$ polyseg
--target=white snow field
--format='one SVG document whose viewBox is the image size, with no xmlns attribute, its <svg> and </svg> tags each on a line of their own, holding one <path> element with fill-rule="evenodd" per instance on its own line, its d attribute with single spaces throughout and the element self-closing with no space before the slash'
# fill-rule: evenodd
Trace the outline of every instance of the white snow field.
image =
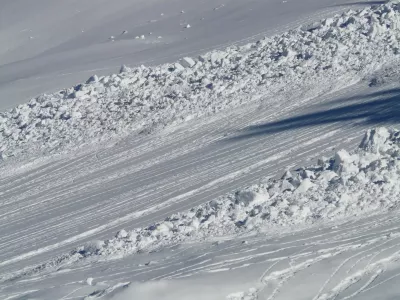
<svg viewBox="0 0 400 300">
<path fill-rule="evenodd" d="M 348 86 L 383 68 L 388 68 L 393 73 L 399 63 L 399 53 L 400 16 L 395 3 L 356 11 L 350 11 L 291 31 L 242 46 L 231 46 L 221 51 L 216 50 L 202 55 L 195 59 L 186 56 L 178 62 L 151 67 L 141 66 L 132 70 L 124 66 L 119 74 L 108 76 L 92 76 L 86 83 L 51 94 L 39 96 L 0 115 L 0 150 L 3 158 L 19 158 L 25 154 L 35 154 L 62 150 L 66 147 L 75 147 L 81 143 L 87 143 L 94 138 L 102 138 L 134 132 L 150 132 L 157 128 L 166 126 L 253 102 L 257 102 L 266 105 L 290 103 L 293 97 L 308 98 Z"/>
<path fill-rule="evenodd" d="M 94 73 L 104 75 L 117 72 L 121 64 L 134 65 L 170 62 L 187 55 L 204 53 L 208 49 L 214 49 L 236 43 L 244 43 L 249 40 L 293 28 L 307 20 L 320 19 L 324 16 L 353 6 L 358 7 L 370 3 L 351 0 L 271 0 L 267 1 L 257 0 L 172 0 L 168 1 L 158 0 L 112 0 L 0 0 L 0 109 L 9 108 L 27 101 L 31 97 L 44 92 L 54 91 L 81 82 Z"/>
<path fill-rule="evenodd" d="M 11 14 L 2 14 L 0 38 L 12 41 L 1 54 L 0 81 L 1 106 L 12 106 L 14 99 L 22 104 L 0 114 L 0 299 L 233 299 L 313 299 L 397 299 L 400 292 L 400 221 L 399 217 L 400 135 L 400 85 L 399 66 L 400 4 L 392 2 L 333 15 L 341 7 L 322 2 L 277 2 L 272 4 L 259 2 L 193 3 L 187 8 L 180 2 L 169 3 L 148 23 L 149 13 L 161 4 L 157 2 L 143 2 L 140 9 L 127 1 L 100 1 L 96 7 L 91 1 L 1 1 L 8 12 L 14 12 L 27 22 L 35 16 L 46 39 L 35 44 L 38 37 L 30 33 L 30 48 L 22 36 L 10 38 L 19 26 L 30 28 Z M 92 69 L 103 64 L 105 73 L 120 60 L 134 64 L 151 57 L 162 65 L 122 68 L 120 74 L 104 75 Z M 207 52 L 202 49 L 236 41 L 263 31 L 263 27 L 281 32 L 259 41 L 230 46 Z M 73 31 L 82 25 L 70 15 L 71 7 L 90 24 L 109 18 L 111 24 L 103 24 L 80 39 Z M 285 25 L 291 28 L 304 17 L 315 19 L 314 11 L 331 16 L 281 33 Z M 84 83 L 56 92 L 58 84 L 71 84 L 89 69 L 93 75 Z M 33 94 L 36 82 L 40 91 L 49 84 L 53 92 L 23 102 L 24 93 Z M 224 28 L 221 20 L 239 20 L 248 25 Z M 60 28 L 51 26 L 54 8 L 59 9 Z M 176 35 L 168 35 L 172 22 L 183 19 Z M 168 37 L 172 45 L 144 44 Z M 185 32 L 193 29 L 193 40 L 185 45 Z M 208 26 L 220 28 L 214 34 L 204 35 Z M 17 9 L 27 2 L 32 12 Z M 69 72 L 72 76 L 58 77 L 59 72 Z M 247 8 L 257 11 L 246 16 Z M 202 10 L 210 12 L 201 20 Z M 14 97 L 23 85 L 19 98 Z"/>
</svg>

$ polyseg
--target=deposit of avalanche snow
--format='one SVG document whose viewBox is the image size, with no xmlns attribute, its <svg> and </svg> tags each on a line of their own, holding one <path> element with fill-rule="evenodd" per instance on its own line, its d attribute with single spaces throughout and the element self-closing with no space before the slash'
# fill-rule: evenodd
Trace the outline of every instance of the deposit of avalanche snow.
<svg viewBox="0 0 400 300">
<path fill-rule="evenodd" d="M 121 73 L 102 77 L 92 76 L 87 82 L 53 94 L 43 95 L 0 115 L 0 152 L 3 160 L 12 157 L 16 158 L 59 151 L 107 138 L 134 133 L 148 132 L 155 129 L 244 104 L 265 99 L 272 101 L 296 97 L 307 98 L 347 86 L 370 75 L 385 64 L 392 65 L 398 63 L 400 24 L 400 4 L 389 3 L 356 11 L 350 11 L 304 27 L 242 46 L 232 46 L 222 51 L 213 51 L 196 58 L 186 57 L 173 64 L 166 64 L 152 67 L 122 68 Z"/>
<path fill-rule="evenodd" d="M 69 253 L 56 258 L 41 265 L 27 268 L 17 273 L 0 278 L 0 282 L 18 277 L 48 270 L 88 258 L 105 258 L 151 251 L 190 240 L 201 240 L 220 236 L 243 233 L 258 232 L 269 229 L 311 224 L 322 221 L 336 220 L 345 217 L 366 215 L 395 209 L 399 206 L 400 192 L 400 131 L 381 127 L 367 131 L 358 149 L 351 153 L 340 149 L 333 158 L 319 160 L 318 165 L 297 170 L 292 174 L 286 171 L 280 180 L 270 179 L 226 195 L 186 211 L 174 214 L 161 221 L 144 228 L 139 228 L 128 231 L 121 229 L 113 239 L 92 242 L 77 248 Z"/>
</svg>

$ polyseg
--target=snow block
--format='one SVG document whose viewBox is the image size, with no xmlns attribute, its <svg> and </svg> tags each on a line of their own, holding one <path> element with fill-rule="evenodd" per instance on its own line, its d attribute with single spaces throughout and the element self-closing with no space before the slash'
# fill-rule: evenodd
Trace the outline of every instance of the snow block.
<svg viewBox="0 0 400 300">
<path fill-rule="evenodd" d="M 177 71 L 183 71 L 185 68 L 179 63 L 175 63 L 174 66 L 174 70 Z"/>
<path fill-rule="evenodd" d="M 390 136 L 391 135 L 388 129 L 383 127 L 379 127 L 377 128 L 371 129 L 366 132 L 362 141 L 359 147 L 364 150 L 369 150 L 367 151 L 375 152 L 379 151 L 379 148 L 382 147 Z"/>
<path fill-rule="evenodd" d="M 89 79 L 88 79 L 86 83 L 88 84 L 91 83 L 98 82 L 99 80 L 98 76 L 96 75 L 91 76 Z"/>
<path fill-rule="evenodd" d="M 193 67 L 196 63 L 192 58 L 188 57 L 184 57 L 181 61 L 181 63 L 183 67 L 187 67 L 189 68 Z"/>
</svg>

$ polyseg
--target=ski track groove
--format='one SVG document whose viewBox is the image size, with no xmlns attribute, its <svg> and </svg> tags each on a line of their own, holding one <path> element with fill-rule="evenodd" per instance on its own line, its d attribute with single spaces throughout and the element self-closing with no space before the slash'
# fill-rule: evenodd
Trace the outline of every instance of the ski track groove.
<svg viewBox="0 0 400 300">
<path fill-rule="evenodd" d="M 247 126 L 281 120 L 301 114 L 309 109 L 320 110 L 322 105 L 333 99 L 357 95 L 362 87 L 353 87 L 345 91 L 340 91 L 314 99 L 309 99 L 277 110 L 279 103 L 272 107 L 254 106 L 243 115 L 241 110 L 221 118 L 212 117 L 189 126 L 180 125 L 166 130 L 166 134 L 155 133 L 155 137 L 141 136 L 117 142 L 112 147 L 75 155 L 68 159 L 64 157 L 30 167 L 27 171 L 17 170 L 15 174 L 1 175 L 0 213 L 0 265 L 5 273 L 17 265 L 34 262 L 36 256 L 40 258 L 45 252 L 60 253 L 86 240 L 108 237 L 125 226 L 129 228 L 148 225 L 176 212 L 184 210 L 256 181 L 262 176 L 274 174 L 281 175 L 283 168 L 302 162 L 311 155 L 315 157 L 331 152 L 332 146 L 354 146 L 354 140 L 359 139 L 366 126 L 355 126 L 359 120 L 336 122 L 315 126 L 302 127 L 232 142 L 226 139 L 241 134 Z M 272 270 L 278 270 L 288 262 L 291 273 L 280 281 L 268 299 L 274 299 L 286 283 L 309 266 L 347 251 L 340 247 L 353 245 L 372 238 L 378 234 L 369 230 L 368 224 L 375 228 L 388 225 L 391 221 L 386 220 L 379 223 L 346 224 L 341 228 L 325 233 L 316 232 L 310 236 L 279 243 L 280 249 L 273 251 L 274 244 L 261 238 L 254 238 L 254 245 L 241 246 L 237 243 L 225 248 L 219 257 L 217 246 L 204 254 L 205 261 L 197 262 L 199 256 L 188 259 L 183 268 L 177 268 L 171 272 L 173 266 L 183 266 L 178 253 L 166 259 L 162 267 L 155 265 L 131 271 L 113 273 L 116 279 L 122 275 L 140 278 L 146 274 L 154 280 L 176 278 L 206 272 L 223 272 L 224 268 L 231 269 L 246 268 L 259 263 L 272 263 L 259 278 L 260 290 L 264 291 L 265 279 Z M 376 247 L 356 253 L 343 261 L 320 288 L 314 300 L 320 295 L 343 266 L 353 258 Z M 295 264 L 297 258 L 307 259 L 314 255 L 310 248 L 327 251 L 301 267 Z M 273 255 L 287 249 L 297 249 L 293 254 L 281 256 Z M 350 272 L 356 269 L 359 262 L 369 256 L 363 256 L 345 272 L 350 276 Z M 374 279 L 359 290 L 358 294 L 373 288 Z M 400 230 L 395 225 L 379 233 Z M 247 247 L 256 247 L 257 251 L 267 249 L 261 253 L 255 254 Z M 372 100 L 362 98 L 351 101 L 361 103 Z M 16 254 L 7 261 L 2 260 L 11 252 Z M 58 243 L 53 243 L 50 234 L 58 237 Z M 378 253 L 369 258 L 369 264 L 377 257 Z M 321 248 L 333 244 L 331 250 Z M 349 142 L 343 142 L 343 132 Z M 340 107 L 346 103 L 330 105 Z M 242 251 L 237 251 L 238 247 L 244 247 Z M 384 125 L 386 120 L 376 124 Z M 228 132 L 227 138 L 221 133 Z M 303 104 L 307 108 L 298 108 Z M 27 226 L 19 227 L 24 222 Z"/>
</svg>

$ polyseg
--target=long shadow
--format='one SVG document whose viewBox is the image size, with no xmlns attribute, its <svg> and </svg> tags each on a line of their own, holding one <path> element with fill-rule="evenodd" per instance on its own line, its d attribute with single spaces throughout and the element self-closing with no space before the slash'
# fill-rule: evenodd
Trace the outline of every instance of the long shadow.
<svg viewBox="0 0 400 300">
<path fill-rule="evenodd" d="M 335 107 L 296 116 L 273 122 L 250 126 L 240 131 L 238 135 L 228 140 L 237 140 L 251 138 L 264 135 L 268 135 L 281 132 L 307 127 L 317 126 L 337 122 L 345 122 L 349 121 L 349 126 L 372 126 L 383 123 L 388 125 L 393 124 L 400 123 L 400 89 L 392 89 L 376 93 L 372 93 L 366 96 L 354 97 L 336 100 L 320 106 L 323 107 L 329 104 Z M 341 106 L 336 105 L 339 103 Z"/>
<path fill-rule="evenodd" d="M 346 3 L 332 5 L 331 7 L 336 7 L 349 6 L 366 5 L 370 6 L 375 5 L 379 5 L 387 3 L 389 1 L 360 1 L 356 2 Z"/>
</svg>

